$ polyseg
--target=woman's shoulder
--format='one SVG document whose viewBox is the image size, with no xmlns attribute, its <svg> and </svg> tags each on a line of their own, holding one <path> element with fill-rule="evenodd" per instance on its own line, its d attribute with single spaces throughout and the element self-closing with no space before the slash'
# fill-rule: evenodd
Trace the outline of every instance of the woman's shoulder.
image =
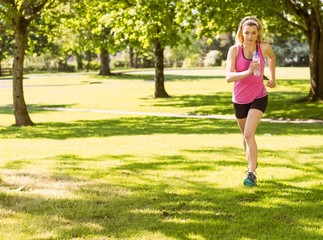
<svg viewBox="0 0 323 240">
<path fill-rule="evenodd" d="M 269 58 L 275 57 L 275 55 L 271 46 L 269 42 L 263 42 L 260 44 L 262 53 L 264 57 L 271 57 Z"/>
<path fill-rule="evenodd" d="M 271 49 L 271 47 L 270 43 L 265 41 L 266 42 L 261 42 L 260 45 L 262 52 L 265 52 L 269 49 Z"/>
<path fill-rule="evenodd" d="M 234 53 L 232 54 L 237 55 L 239 50 L 239 44 L 235 44 L 233 45 L 229 48 L 229 52 Z"/>
<path fill-rule="evenodd" d="M 236 44 L 233 45 L 229 48 L 234 50 L 235 50 L 235 51 L 239 49 L 239 47 L 242 47 L 240 45 L 236 43 Z"/>
</svg>

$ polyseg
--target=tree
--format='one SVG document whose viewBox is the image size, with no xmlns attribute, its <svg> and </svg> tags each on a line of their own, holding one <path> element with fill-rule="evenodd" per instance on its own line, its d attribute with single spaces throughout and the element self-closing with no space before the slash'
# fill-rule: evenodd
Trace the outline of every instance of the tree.
<svg viewBox="0 0 323 240">
<path fill-rule="evenodd" d="M 11 26 L 13 29 L 15 34 L 14 49 L 13 72 L 13 104 L 15 120 L 15 126 L 23 126 L 34 125 L 28 113 L 27 108 L 24 97 L 23 86 L 24 60 L 28 36 L 28 28 L 31 22 L 39 16 L 44 9 L 52 7 L 56 1 L 54 0 L 0 0 L 0 13 L 8 26 Z"/>
<path fill-rule="evenodd" d="M 151 0 L 147 1 L 143 0 L 124 0 L 119 2 L 119 7 L 111 16 L 108 20 L 115 22 L 112 31 L 117 40 L 122 43 L 126 43 L 135 48 L 139 46 L 145 48 L 154 47 L 155 63 L 155 97 L 158 98 L 169 97 L 169 96 L 165 89 L 164 62 L 164 50 L 166 46 L 176 46 L 182 39 L 179 33 L 187 30 L 183 24 L 183 19 L 180 18 L 186 15 L 184 14 L 180 14 L 184 1 L 178 0 Z"/>
<path fill-rule="evenodd" d="M 273 16 L 275 18 L 269 17 L 272 23 L 276 23 L 276 28 L 278 23 L 293 32 L 297 31 L 306 36 L 309 46 L 309 56 L 310 78 L 310 90 L 308 96 L 308 100 L 313 102 L 319 100 L 323 100 L 323 5 L 322 0 L 276 0 L 275 4 L 280 7 L 268 8 L 268 12 L 269 16 Z"/>
<path fill-rule="evenodd" d="M 89 0 L 77 1 L 79 0 L 69 0 L 67 6 L 64 5 L 60 6 L 61 12 L 58 16 L 50 12 L 48 12 L 45 17 L 46 21 L 53 26 L 48 34 L 52 41 L 59 42 L 60 47 L 66 51 L 70 51 L 76 55 L 79 59 L 85 52 L 88 60 L 92 58 L 92 54 L 96 53 L 100 54 L 101 65 L 99 75 L 111 75 L 110 62 L 110 54 L 115 52 L 118 48 L 111 33 L 111 23 L 104 20 L 105 18 L 114 7 L 113 1 Z"/>
<path fill-rule="evenodd" d="M 111 33 L 111 23 L 105 21 L 106 16 L 115 8 L 115 4 L 113 0 L 108 1 L 92 0 L 84 0 L 85 10 L 81 9 L 85 12 L 86 25 L 91 29 L 91 33 L 93 38 L 91 40 L 96 48 L 100 55 L 101 65 L 99 74 L 104 76 L 111 75 L 110 60 L 110 54 L 115 53 L 119 46 L 115 42 L 112 34 Z M 80 23 L 84 24 L 84 19 L 80 19 Z"/>
<path fill-rule="evenodd" d="M 87 8 L 84 1 L 70 0 L 67 4 L 63 3 L 52 9 L 49 9 L 43 13 L 40 23 L 38 25 L 38 32 L 41 31 L 45 35 L 49 42 L 53 47 L 49 49 L 52 55 L 60 59 L 61 65 L 63 69 L 60 70 L 68 69 L 67 60 L 71 55 L 75 55 L 77 60 L 78 70 L 83 70 L 83 59 L 88 59 L 88 67 L 95 51 L 94 40 L 93 42 L 94 37 L 92 33 L 92 27 L 88 22 L 87 11 L 84 10 Z"/>
</svg>

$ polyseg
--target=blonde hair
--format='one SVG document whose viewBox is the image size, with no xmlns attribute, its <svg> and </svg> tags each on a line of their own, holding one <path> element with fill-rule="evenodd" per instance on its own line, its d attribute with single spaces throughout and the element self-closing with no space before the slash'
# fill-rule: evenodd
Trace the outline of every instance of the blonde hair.
<svg viewBox="0 0 323 240">
<path fill-rule="evenodd" d="M 253 16 L 245 16 L 240 22 L 237 33 L 236 38 L 235 36 L 236 43 L 242 45 L 244 41 L 243 35 L 242 28 L 247 25 L 252 26 L 256 26 L 258 30 L 257 42 L 262 42 L 263 38 L 264 29 L 262 24 L 260 20 L 257 17 Z"/>
</svg>

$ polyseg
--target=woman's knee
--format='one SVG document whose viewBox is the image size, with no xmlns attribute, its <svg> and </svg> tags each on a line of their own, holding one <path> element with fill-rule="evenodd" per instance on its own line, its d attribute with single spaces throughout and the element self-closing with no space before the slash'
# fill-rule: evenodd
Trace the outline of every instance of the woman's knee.
<svg viewBox="0 0 323 240">
<path fill-rule="evenodd" d="M 255 139 L 255 133 L 254 133 L 250 131 L 244 131 L 244 138 L 246 142 L 254 141 Z"/>
</svg>

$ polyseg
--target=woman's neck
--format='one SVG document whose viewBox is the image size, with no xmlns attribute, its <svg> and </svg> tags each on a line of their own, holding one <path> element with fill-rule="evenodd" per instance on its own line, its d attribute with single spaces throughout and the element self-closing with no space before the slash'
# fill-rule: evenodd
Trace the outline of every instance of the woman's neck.
<svg viewBox="0 0 323 240">
<path fill-rule="evenodd" d="M 243 43 L 242 46 L 245 50 L 251 51 L 255 51 L 257 48 L 257 43 L 256 42 L 252 44 L 247 44 Z"/>
</svg>

